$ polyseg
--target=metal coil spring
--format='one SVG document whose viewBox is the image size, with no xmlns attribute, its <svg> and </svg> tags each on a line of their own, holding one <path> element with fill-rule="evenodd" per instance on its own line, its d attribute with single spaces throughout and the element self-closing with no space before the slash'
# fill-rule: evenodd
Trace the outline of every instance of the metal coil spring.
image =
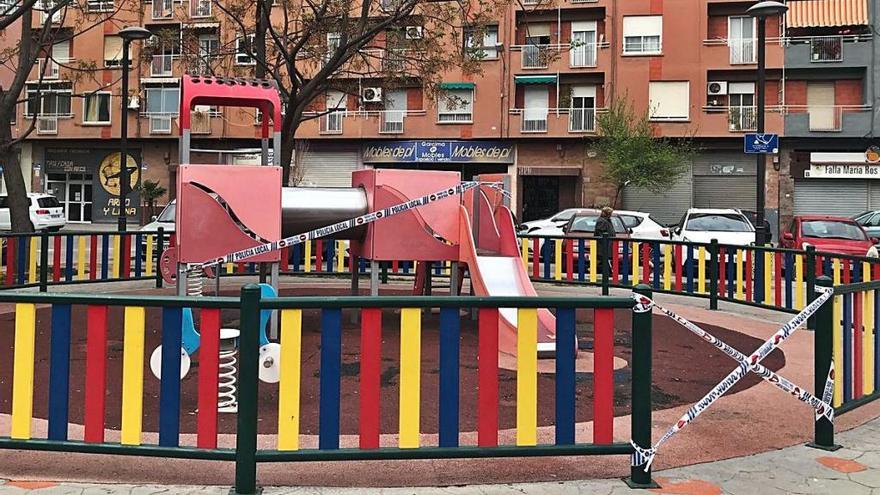
<svg viewBox="0 0 880 495">
<path fill-rule="evenodd" d="M 205 278 L 203 269 L 199 269 L 187 274 L 186 277 L 186 292 L 187 296 L 200 297 L 203 295 L 203 290 Z"/>
<path fill-rule="evenodd" d="M 236 396 L 237 386 L 236 371 L 237 357 L 237 351 L 234 347 L 228 350 L 222 348 L 219 354 L 218 395 L 218 411 L 226 413 L 230 412 L 233 413 L 237 412 L 237 400 Z"/>
</svg>

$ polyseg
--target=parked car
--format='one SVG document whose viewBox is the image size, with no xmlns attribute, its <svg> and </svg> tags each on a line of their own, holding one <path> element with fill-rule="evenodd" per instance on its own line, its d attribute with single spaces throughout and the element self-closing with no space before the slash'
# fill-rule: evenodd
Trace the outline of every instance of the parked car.
<svg viewBox="0 0 880 495">
<path fill-rule="evenodd" d="M 615 215 L 620 217 L 624 224 L 630 231 L 631 237 L 635 239 L 658 240 L 667 240 L 670 236 L 670 232 L 669 228 L 659 223 L 652 218 L 649 213 L 634 211 L 616 210 Z"/>
<path fill-rule="evenodd" d="M 856 221 L 848 218 L 842 217 L 812 215 L 810 216 L 795 216 L 791 224 L 783 236 L 783 247 L 795 249 L 805 249 L 811 245 L 818 251 L 857 256 L 866 256 L 870 248 L 877 243 L 877 238 L 871 238 Z"/>
<path fill-rule="evenodd" d="M 594 233 L 596 224 L 600 216 L 600 210 L 592 209 L 584 209 L 575 214 L 563 228 L 566 238 L 585 238 L 589 239 L 594 238 Z M 615 213 L 611 218 L 611 222 L 615 229 L 615 238 L 619 240 L 631 238 L 630 230 L 626 226 L 621 216 Z M 579 255 L 579 243 L 574 243 L 573 248 L 573 254 Z M 588 256 L 589 250 L 589 244 L 585 242 L 585 256 Z M 618 252 L 621 253 L 623 249 L 622 245 L 618 245 Z"/>
<path fill-rule="evenodd" d="M 708 243 L 715 239 L 721 244 L 743 246 L 754 244 L 755 240 L 755 228 L 746 216 L 738 210 L 732 209 L 702 209 L 695 208 L 687 210 L 679 225 L 672 230 L 672 239 L 678 241 Z"/>
<path fill-rule="evenodd" d="M 172 200 L 162 211 L 158 216 L 153 217 L 151 222 L 143 226 L 140 230 L 143 231 L 156 232 L 161 226 L 166 234 L 174 232 L 176 226 L 175 222 L 176 206 L 176 200 Z"/>
<path fill-rule="evenodd" d="M 58 231 L 66 225 L 66 220 L 63 207 L 56 197 L 47 194 L 33 193 L 28 193 L 29 207 L 29 214 L 31 223 L 35 231 L 47 230 L 50 231 Z M 7 195 L 0 195 L 0 230 L 7 231 L 11 230 L 11 219 Z"/>
<path fill-rule="evenodd" d="M 749 220 L 753 226 L 757 226 L 757 212 L 750 210 L 742 210 L 738 210 L 743 213 Z M 772 233 L 769 221 L 765 218 L 763 222 L 765 235 L 766 243 L 772 242 Z"/>
<path fill-rule="evenodd" d="M 561 211 L 549 218 L 531 221 L 520 224 L 517 230 L 519 234 L 528 234 L 539 235 L 558 236 L 562 236 L 562 228 L 577 212 L 583 210 L 579 208 L 572 208 Z"/>
<path fill-rule="evenodd" d="M 880 237 L 880 210 L 874 210 L 872 211 L 868 211 L 855 216 L 853 218 L 866 232 L 869 236 L 876 237 Z"/>
</svg>

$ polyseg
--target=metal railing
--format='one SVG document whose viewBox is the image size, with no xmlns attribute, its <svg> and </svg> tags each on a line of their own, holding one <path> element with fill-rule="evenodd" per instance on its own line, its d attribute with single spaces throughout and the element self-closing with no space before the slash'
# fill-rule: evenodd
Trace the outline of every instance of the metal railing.
<svg viewBox="0 0 880 495">
<path fill-rule="evenodd" d="M 172 130 L 172 121 L 175 116 L 168 114 L 148 114 L 149 124 L 149 132 L 152 134 L 171 134 Z"/>
<path fill-rule="evenodd" d="M 321 117 L 321 133 L 330 134 L 341 134 L 343 131 L 343 120 L 346 114 L 346 111 L 335 111 L 326 114 Z"/>
<path fill-rule="evenodd" d="M 758 41 L 754 38 L 733 38 L 728 40 L 728 45 L 730 49 L 730 64 L 753 64 L 757 62 L 756 47 Z"/>
<path fill-rule="evenodd" d="M 547 132 L 547 124 L 549 109 L 547 108 L 526 108 L 522 110 L 522 118 L 521 131 L 525 133 L 542 133 Z"/>
<path fill-rule="evenodd" d="M 522 68 L 526 69 L 547 68 L 548 66 L 549 52 L 549 45 L 532 45 L 530 44 L 521 46 Z"/>
<path fill-rule="evenodd" d="M 399 134 L 404 132 L 404 120 L 407 112 L 402 110 L 386 110 L 380 112 L 380 133 L 387 134 Z"/>
<path fill-rule="evenodd" d="M 114 0 L 87 0 L 87 10 L 90 12 L 111 12 L 115 9 L 115 4 Z"/>
<path fill-rule="evenodd" d="M 161 19 L 169 19 L 173 17 L 173 0 L 152 0 L 152 9 L 151 11 L 152 19 L 158 20 Z"/>
<path fill-rule="evenodd" d="M 191 8 L 190 17 L 210 17 L 212 14 L 212 0 L 190 0 Z"/>
<path fill-rule="evenodd" d="M 407 49 L 386 49 L 383 54 L 382 63 L 382 69 L 387 72 L 400 72 L 406 70 L 407 54 Z"/>
<path fill-rule="evenodd" d="M 728 116 L 729 130 L 733 132 L 754 131 L 757 126 L 757 107 L 753 106 L 732 106 L 728 108 Z"/>
<path fill-rule="evenodd" d="M 837 62 L 843 60 L 843 36 L 831 36 L 827 37 L 816 37 L 810 38 L 810 62 Z"/>
<path fill-rule="evenodd" d="M 596 108 L 571 108 L 569 111 L 569 132 L 595 132 L 596 128 Z"/>
<path fill-rule="evenodd" d="M 38 116 L 37 119 L 37 133 L 43 135 L 54 135 L 58 133 L 58 116 Z"/>
<path fill-rule="evenodd" d="M 570 67 L 595 67 L 597 64 L 597 43 L 585 43 L 573 46 L 570 51 Z"/>
</svg>

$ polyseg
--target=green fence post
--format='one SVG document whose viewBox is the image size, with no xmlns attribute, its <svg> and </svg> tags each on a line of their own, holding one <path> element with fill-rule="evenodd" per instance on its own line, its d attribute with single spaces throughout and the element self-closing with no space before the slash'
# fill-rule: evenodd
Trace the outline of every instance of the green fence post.
<svg viewBox="0 0 880 495">
<path fill-rule="evenodd" d="M 718 310 L 718 280 L 719 256 L 719 247 L 717 239 L 712 239 L 709 246 L 709 288 L 710 310 Z"/>
<path fill-rule="evenodd" d="M 632 312 L 632 380 L 631 384 L 632 402 L 631 435 L 632 441 L 641 448 L 647 449 L 652 447 L 652 401 L 651 397 L 652 385 L 652 311 L 642 312 Z M 658 484 L 652 480 L 650 467 L 646 470 L 646 462 L 639 465 L 631 465 L 631 475 L 624 481 L 632 488 L 659 488 Z M 648 285 L 640 284 L 633 291 L 652 298 L 652 290 Z"/>
<path fill-rule="evenodd" d="M 155 268 L 156 288 L 163 288 L 163 279 L 161 271 L 161 264 L 162 254 L 164 250 L 164 228 L 159 226 L 156 238 L 156 249 L 154 254 L 156 258 Z"/>
<path fill-rule="evenodd" d="M 47 292 L 48 272 L 48 262 L 49 240 L 49 234 L 45 231 L 40 232 L 40 243 L 39 290 L 41 292 Z"/>
<path fill-rule="evenodd" d="M 602 295 L 609 295 L 610 291 L 610 275 L 609 271 L 610 269 L 609 265 L 611 262 L 611 256 L 616 256 L 618 253 L 611 253 L 611 245 L 610 238 L 607 233 L 603 233 L 602 237 L 600 241 L 602 244 L 602 249 L 600 249 L 600 253 L 604 253 L 604 256 L 598 256 L 602 264 L 601 268 L 602 272 Z"/>
<path fill-rule="evenodd" d="M 816 281 L 816 263 L 815 246 L 809 246 L 806 248 L 805 261 L 805 277 L 807 296 L 807 305 L 816 299 L 816 293 L 815 289 Z M 816 319 L 815 314 L 808 319 L 807 326 L 808 329 L 815 330 Z"/>
<path fill-rule="evenodd" d="M 390 262 L 380 262 L 381 268 L 380 277 L 381 275 L 381 283 L 383 284 L 387 284 L 388 282 L 388 263 Z"/>
<path fill-rule="evenodd" d="M 249 284 L 241 289 L 241 303 L 240 312 L 241 330 L 239 346 L 239 378 L 237 396 L 238 403 L 235 462 L 235 494 L 255 494 L 260 492 L 256 485 L 256 469 L 258 390 L 260 300 L 261 291 L 258 285 Z"/>
<path fill-rule="evenodd" d="M 833 358 L 833 329 L 834 325 L 833 298 L 818 308 L 816 315 L 816 328 L 814 334 L 814 394 L 820 399 L 823 395 L 826 382 Z M 842 447 L 834 443 L 834 424 L 822 415 L 814 424 L 814 441 L 807 446 L 829 451 L 837 450 Z M 824 275 L 816 280 L 817 285 L 824 287 L 832 287 L 832 280 Z M 842 376 L 841 370 L 836 370 L 835 379 Z"/>
</svg>

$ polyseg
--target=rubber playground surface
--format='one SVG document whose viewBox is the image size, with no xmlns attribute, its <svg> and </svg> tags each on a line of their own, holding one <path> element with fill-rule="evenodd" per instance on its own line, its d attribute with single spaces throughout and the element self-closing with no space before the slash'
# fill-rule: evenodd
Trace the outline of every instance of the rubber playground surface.
<svg viewBox="0 0 880 495">
<path fill-rule="evenodd" d="M 259 479 L 264 485 L 401 486 L 578 479 L 627 475 L 629 462 L 621 457 L 562 457 L 542 458 L 280 464 L 261 465 Z M 808 441 L 812 426 L 811 409 L 751 375 L 662 448 L 655 470 L 755 453 Z M 0 477 L 15 479 L 85 480 L 127 482 L 229 484 L 232 479 L 231 463 L 24 452 L 0 459 Z M 736 367 L 734 362 L 666 317 L 654 314 L 654 439 L 659 437 L 693 403 Z M 680 298 L 668 298 L 663 304 L 696 322 L 735 348 L 750 352 L 779 327 L 778 323 L 732 312 L 710 312 Z M 319 311 L 303 311 L 302 447 L 316 446 L 318 397 Z M 438 315 L 425 312 L 422 317 L 421 428 L 423 445 L 436 444 L 437 410 Z M 382 445 L 396 445 L 398 384 L 397 379 L 399 314 L 389 309 L 383 313 L 382 384 Z M 342 447 L 357 445 L 359 326 L 344 315 L 341 411 Z M 461 444 L 475 444 L 477 371 L 476 323 L 463 313 L 461 355 Z M 615 371 L 615 441 L 629 441 L 630 311 L 615 313 L 615 355 L 623 365 Z M 801 330 L 762 363 L 804 387 L 812 385 L 812 334 Z M 121 394 L 122 310 L 110 310 L 107 412 L 108 442 L 118 438 Z M 71 358 L 71 422 L 81 424 L 86 312 L 75 309 Z M 48 309 L 38 309 L 35 417 L 46 418 L 47 372 L 49 321 Z M 501 443 L 513 443 L 515 419 L 515 370 L 499 369 Z M 181 445 L 195 444 L 197 357 L 181 388 Z M 260 384 L 260 448 L 273 449 L 277 410 L 277 385 Z M 540 373 L 538 385 L 539 442 L 553 442 L 553 373 Z M 588 372 L 577 373 L 577 439 L 585 443 L 591 436 L 592 375 Z M 144 431 L 157 431 L 159 381 L 145 368 Z M 10 376 L 13 318 L 10 308 L 1 308 L 0 341 L 0 376 Z M 880 409 L 875 403 L 852 412 L 837 421 L 838 432 L 875 417 Z M 339 294 L 344 283 L 304 286 L 282 286 L 282 294 Z M 587 352 L 592 340 L 592 311 L 578 312 L 579 346 Z M 160 312 L 147 310 L 147 354 L 159 344 Z M 8 431 L 11 383 L 0 381 L 0 431 Z M 233 445 L 234 415 L 220 415 L 220 447 Z M 538 286 L 540 295 L 582 295 L 585 289 Z M 233 311 L 223 313 L 223 325 L 236 326 L 238 315 Z M 35 437 L 45 434 L 46 422 L 35 418 Z M 403 284 L 387 288 L 388 293 L 408 292 Z M 82 429 L 73 425 L 70 438 L 82 438 Z M 155 442 L 155 433 L 144 433 L 145 442 Z"/>
</svg>

